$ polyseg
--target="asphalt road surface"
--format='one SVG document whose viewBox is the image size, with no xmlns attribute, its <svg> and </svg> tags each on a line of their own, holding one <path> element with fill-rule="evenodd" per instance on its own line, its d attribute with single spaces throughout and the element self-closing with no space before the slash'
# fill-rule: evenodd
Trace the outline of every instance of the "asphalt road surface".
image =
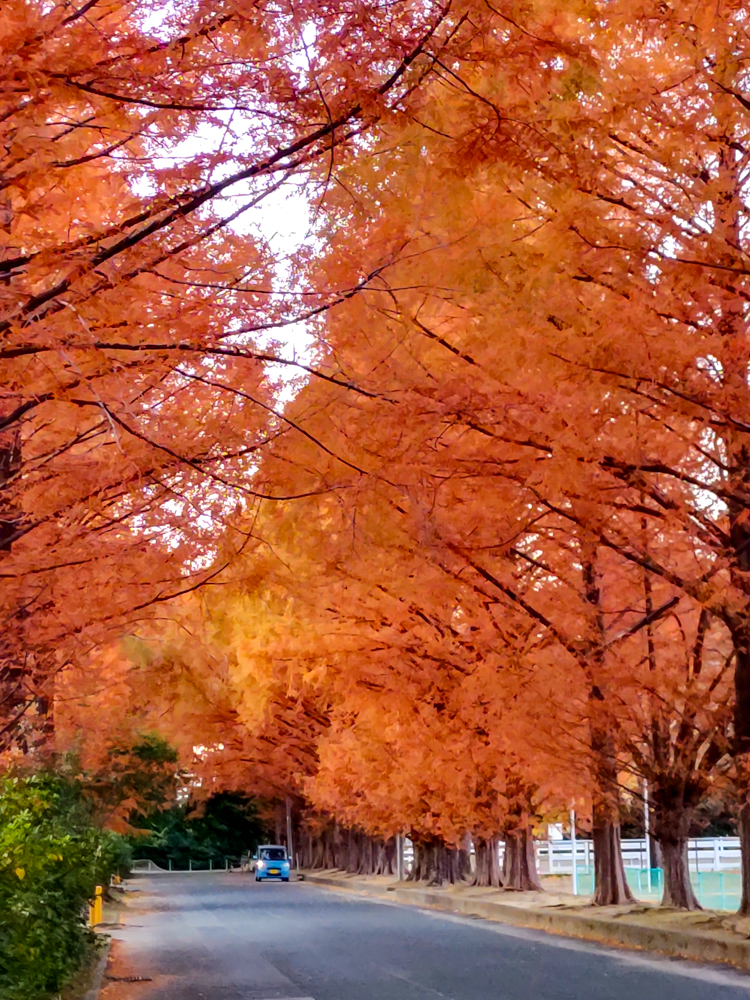
<svg viewBox="0 0 750 1000">
<path fill-rule="evenodd" d="M 245 874 L 162 875 L 135 881 L 134 910 L 127 916 L 125 928 L 115 932 L 122 964 L 132 974 L 153 978 L 128 988 L 128 996 L 142 1000 L 478 1000 L 750 1000 L 750 975 L 597 946 L 513 927 L 373 901 L 303 883 L 257 883 Z"/>
</svg>

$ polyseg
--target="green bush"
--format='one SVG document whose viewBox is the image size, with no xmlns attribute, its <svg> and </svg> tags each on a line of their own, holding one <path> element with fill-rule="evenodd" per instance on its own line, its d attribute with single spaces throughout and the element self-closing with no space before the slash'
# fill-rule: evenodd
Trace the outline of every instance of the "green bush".
<svg viewBox="0 0 750 1000">
<path fill-rule="evenodd" d="M 89 807 L 79 782 L 51 772 L 27 776 L 10 776 L 0 779 L 0 996 L 5 1000 L 35 1000 L 60 990 L 68 978 L 77 970 L 93 937 L 86 925 L 87 906 L 97 884 L 107 885 L 113 872 L 127 868 L 129 848 L 123 839 L 112 832 L 99 830 L 92 821 Z"/>
</svg>

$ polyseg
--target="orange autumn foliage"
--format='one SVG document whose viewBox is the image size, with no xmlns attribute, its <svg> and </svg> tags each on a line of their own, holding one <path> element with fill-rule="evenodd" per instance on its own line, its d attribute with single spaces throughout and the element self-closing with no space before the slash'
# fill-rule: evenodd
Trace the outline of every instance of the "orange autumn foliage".
<svg viewBox="0 0 750 1000">
<path fill-rule="evenodd" d="M 254 220 L 265 201 L 290 178 L 309 179 L 314 163 L 341 155 L 386 115 L 401 111 L 430 70 L 430 54 L 446 44 L 445 10 L 431 5 L 393 15 L 368 4 L 343 12 L 326 4 L 260 6 L 243 0 L 223 4 L 117 0 L 53 4 L 12 0 L 3 5 L 0 34 L 4 79 L 0 92 L 0 492 L 3 632 L 0 669 L 0 746 L 19 736 L 36 711 L 46 714 L 50 677 L 149 608 L 217 576 L 217 551 L 226 562 L 247 542 L 234 513 L 280 491 L 257 476 L 258 453 L 282 430 L 277 414 L 278 372 L 307 369 L 273 342 L 274 333 L 326 308 L 352 290 L 328 285 L 308 295 L 286 294 L 276 258 Z M 306 31 L 321 39 L 314 57 L 300 61 Z"/>
<path fill-rule="evenodd" d="M 221 576 L 226 587 L 168 613 L 200 635 L 202 695 L 184 721 L 185 743 L 237 744 L 234 778 L 297 800 L 381 839 L 399 831 L 457 846 L 470 833 L 490 839 L 576 808 L 594 825 L 599 903 L 628 898 L 617 850 L 622 793 L 651 782 L 671 904 L 693 907 L 683 850 L 697 800 L 732 770 L 744 796 L 743 756 L 750 734 L 747 315 L 745 27 L 741 5 L 536 2 L 524 6 L 465 2 L 439 11 L 407 6 L 384 34 L 376 6 L 341 29 L 327 4 L 309 5 L 316 74 L 301 76 L 290 39 L 301 25 L 238 6 L 191 22 L 184 89 L 173 82 L 169 44 L 152 46 L 142 15 L 133 13 L 131 64 L 150 68 L 137 105 L 101 94 L 120 72 L 93 44 L 84 56 L 107 64 L 52 77 L 49 102 L 92 114 L 141 159 L 106 171 L 79 128 L 59 138 L 72 145 L 65 177 L 104 175 L 107 198 L 91 200 L 81 180 L 64 245 L 21 215 L 8 295 L 10 355 L 2 357 L 25 436 L 5 488 L 8 530 L 24 530 L 4 559 L 15 648 L 56 652 L 61 636 L 98 640 L 103 620 L 117 633 L 148 604 Z M 315 190 L 317 246 L 293 260 L 304 308 L 265 296 L 275 263 L 262 241 L 241 238 L 190 197 L 234 167 L 266 180 L 289 169 L 307 171 Z M 155 168 L 153 144 L 197 134 L 226 92 L 237 102 L 262 92 L 263 121 L 250 159 L 236 135 L 212 154 Z M 282 409 L 255 335 L 303 316 L 317 340 L 310 379 Z M 215 45 L 241 57 L 249 78 L 211 77 L 209 93 L 190 94 Z M 144 707 L 193 704 L 182 682 L 144 693 Z M 171 636 L 174 663 L 192 663 L 191 640 Z M 145 155 L 156 193 L 137 196 Z M 384 92 L 391 64 L 404 71 Z"/>
</svg>

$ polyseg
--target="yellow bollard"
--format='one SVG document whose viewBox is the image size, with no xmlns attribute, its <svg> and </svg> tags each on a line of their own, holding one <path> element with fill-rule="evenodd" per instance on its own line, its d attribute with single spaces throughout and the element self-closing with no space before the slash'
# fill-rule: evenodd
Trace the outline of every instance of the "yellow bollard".
<svg viewBox="0 0 750 1000">
<path fill-rule="evenodd" d="M 89 908 L 89 925 L 93 927 L 103 922 L 103 913 L 102 886 L 97 885 L 95 891 L 95 897 Z"/>
</svg>

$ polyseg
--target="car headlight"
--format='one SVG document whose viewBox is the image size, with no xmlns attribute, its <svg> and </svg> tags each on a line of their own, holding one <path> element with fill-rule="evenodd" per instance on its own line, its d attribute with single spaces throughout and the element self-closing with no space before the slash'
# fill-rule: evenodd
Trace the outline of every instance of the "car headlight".
<svg viewBox="0 0 750 1000">
<path fill-rule="evenodd" d="M 261 860 L 256 863 L 256 867 L 262 870 L 265 866 L 265 862 Z"/>
</svg>

